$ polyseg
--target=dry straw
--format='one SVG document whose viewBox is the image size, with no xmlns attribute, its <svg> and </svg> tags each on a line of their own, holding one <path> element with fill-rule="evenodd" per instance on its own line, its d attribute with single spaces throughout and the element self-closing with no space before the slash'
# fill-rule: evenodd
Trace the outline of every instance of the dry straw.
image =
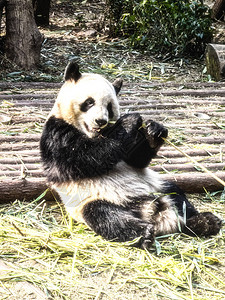
<svg viewBox="0 0 225 300">
<path fill-rule="evenodd" d="M 30 203 L 17 201 L 9 205 L 2 205 L 0 209 L 0 283 L 4 293 L 1 294 L 0 299 L 5 299 L 16 293 L 15 289 L 18 282 L 28 282 L 39 289 L 49 299 L 168 299 L 210 299 L 219 300 L 225 297 L 225 282 L 221 264 L 225 264 L 224 251 L 224 233 L 206 240 L 195 238 L 191 238 L 182 234 L 175 234 L 163 237 L 158 237 L 150 250 L 142 250 L 129 247 L 129 243 L 121 243 L 108 242 L 97 236 L 84 225 L 74 224 L 73 229 L 69 230 L 69 223 L 60 204 L 45 202 L 44 195 Z M 223 204 L 214 198 L 213 203 L 206 203 L 210 210 L 221 210 L 221 214 L 224 214 Z"/>
</svg>

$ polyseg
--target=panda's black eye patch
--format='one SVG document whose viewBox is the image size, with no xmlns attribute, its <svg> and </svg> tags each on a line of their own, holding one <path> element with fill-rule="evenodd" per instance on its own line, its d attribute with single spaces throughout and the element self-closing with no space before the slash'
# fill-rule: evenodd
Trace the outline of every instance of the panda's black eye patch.
<svg viewBox="0 0 225 300">
<path fill-rule="evenodd" d="M 112 103 L 110 102 L 107 106 L 108 113 L 109 115 L 109 119 L 111 119 L 115 116 L 114 115 L 112 107 Z"/>
<path fill-rule="evenodd" d="M 87 112 L 95 103 L 94 99 L 90 97 L 88 98 L 81 104 L 80 105 L 80 110 L 83 112 Z"/>
</svg>

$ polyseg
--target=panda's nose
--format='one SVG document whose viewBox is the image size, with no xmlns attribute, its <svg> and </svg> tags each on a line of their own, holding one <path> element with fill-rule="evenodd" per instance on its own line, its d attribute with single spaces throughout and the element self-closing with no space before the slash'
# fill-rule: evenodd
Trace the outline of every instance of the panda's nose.
<svg viewBox="0 0 225 300">
<path fill-rule="evenodd" d="M 107 124 L 107 121 L 104 119 L 96 119 L 95 122 L 99 127 L 101 127 Z"/>
</svg>

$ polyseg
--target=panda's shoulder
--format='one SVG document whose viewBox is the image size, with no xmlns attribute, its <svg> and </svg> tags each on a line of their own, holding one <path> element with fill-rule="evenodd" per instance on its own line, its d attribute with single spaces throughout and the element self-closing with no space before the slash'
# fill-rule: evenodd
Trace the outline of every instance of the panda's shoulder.
<svg viewBox="0 0 225 300">
<path fill-rule="evenodd" d="M 58 118 L 54 116 L 50 116 L 44 126 L 41 138 L 41 143 L 48 141 L 48 143 L 52 141 L 56 142 L 60 140 L 63 142 L 69 142 L 69 140 L 73 140 L 73 141 L 77 138 L 82 138 L 83 134 L 75 127 L 73 125 L 69 124 L 64 120 L 60 118 Z"/>
</svg>

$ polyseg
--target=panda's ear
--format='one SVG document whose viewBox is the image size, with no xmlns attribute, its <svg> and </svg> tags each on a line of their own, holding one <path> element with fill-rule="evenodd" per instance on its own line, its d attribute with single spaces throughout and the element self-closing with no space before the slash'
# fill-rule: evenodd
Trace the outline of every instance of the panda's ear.
<svg viewBox="0 0 225 300">
<path fill-rule="evenodd" d="M 123 83 L 123 82 L 122 78 L 117 78 L 112 84 L 116 92 L 117 95 L 120 91 Z"/>
<path fill-rule="evenodd" d="M 74 80 L 75 82 L 78 81 L 81 76 L 81 73 L 80 73 L 78 64 L 74 61 L 71 61 L 67 66 L 65 70 L 64 79 L 65 81 L 70 80 Z"/>
</svg>

